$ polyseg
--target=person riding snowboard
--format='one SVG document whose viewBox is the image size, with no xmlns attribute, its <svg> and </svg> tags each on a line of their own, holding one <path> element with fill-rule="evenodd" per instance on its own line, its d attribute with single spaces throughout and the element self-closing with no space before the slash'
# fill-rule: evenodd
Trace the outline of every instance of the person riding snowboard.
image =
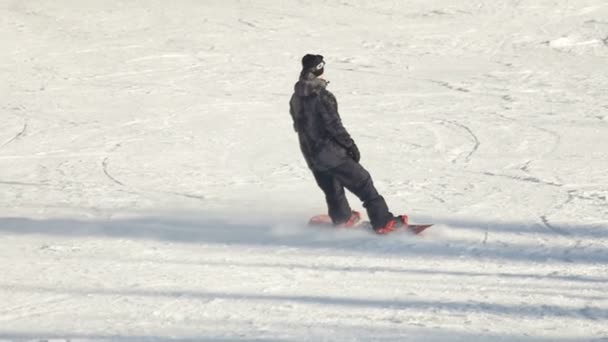
<svg viewBox="0 0 608 342">
<path fill-rule="evenodd" d="M 334 225 L 342 227 L 353 227 L 360 219 L 360 212 L 352 211 L 346 198 L 344 188 L 356 195 L 363 203 L 374 231 L 380 234 L 385 234 L 407 224 L 407 215 L 401 215 L 396 217 L 390 212 L 384 199 L 377 191 L 367 170 L 359 163 L 360 157 L 359 149 L 341 122 L 336 97 L 326 88 L 329 82 L 322 78 L 324 71 L 325 63 L 321 55 L 306 54 L 302 59 L 302 69 L 298 81 L 294 86 L 294 93 L 290 100 L 290 113 L 293 119 L 293 126 L 299 137 L 300 148 L 308 166 L 312 172 L 317 184 L 325 194 L 329 215 Z"/>
</svg>

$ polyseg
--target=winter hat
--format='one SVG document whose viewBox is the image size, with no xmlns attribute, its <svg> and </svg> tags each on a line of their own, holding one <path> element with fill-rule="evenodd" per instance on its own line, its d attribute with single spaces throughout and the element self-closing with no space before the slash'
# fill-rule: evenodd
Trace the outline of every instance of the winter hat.
<svg viewBox="0 0 608 342">
<path fill-rule="evenodd" d="M 302 59 L 302 64 L 303 70 L 307 70 L 311 72 L 316 76 L 322 75 L 324 71 L 324 67 L 325 63 L 322 55 L 306 54 Z"/>
</svg>

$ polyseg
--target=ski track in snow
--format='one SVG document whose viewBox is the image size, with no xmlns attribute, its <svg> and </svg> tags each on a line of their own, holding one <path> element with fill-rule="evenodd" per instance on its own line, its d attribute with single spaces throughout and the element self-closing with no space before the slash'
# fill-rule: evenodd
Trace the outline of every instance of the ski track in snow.
<svg viewBox="0 0 608 342">
<path fill-rule="evenodd" d="M 13 137 L 2 144 L 0 145 L 0 149 L 1 148 L 22 137 L 25 136 L 27 128 L 27 122 L 24 122 L 22 129 Z"/>
<path fill-rule="evenodd" d="M 22 126 L 17 133 L 15 133 L 12 137 L 0 144 L 0 149 L 1 149 L 13 142 L 24 137 L 26 135 L 28 127 L 27 115 L 24 113 L 25 109 L 23 106 L 12 106 L 8 105 L 10 106 L 5 106 L 4 111 L 6 112 L 10 111 L 12 116 L 21 118 L 23 122 Z"/>
<path fill-rule="evenodd" d="M 279 6 L 270 2 L 137 2 L 116 0 L 88 4 L 32 1 L 0 3 L 1 76 L 0 157 L 0 341 L 599 341 L 608 340 L 608 166 L 607 75 L 604 71 L 608 54 L 608 6 L 600 0 L 500 1 L 353 2 L 287 1 Z M 362 162 L 394 213 L 406 212 L 414 223 L 436 223 L 419 238 L 402 233 L 383 237 L 361 230 L 316 229 L 303 225 L 309 216 L 325 211 L 323 198 L 301 156 L 288 112 L 288 103 L 304 52 L 325 55 L 330 89 L 337 95 L 343 120 L 362 152 Z M 362 206 L 349 194 L 354 210 Z"/>
<path fill-rule="evenodd" d="M 102 166 L 104 174 L 113 182 L 118 185 L 122 186 L 126 185 L 125 184 L 118 180 L 109 173 L 108 169 L 109 157 L 106 157 L 102 162 Z"/>
<path fill-rule="evenodd" d="M 471 138 L 473 145 L 470 151 L 468 152 L 464 158 L 464 162 L 467 163 L 470 161 L 471 157 L 478 149 L 480 145 L 480 141 L 477 137 L 469 127 L 461 123 L 455 121 L 447 120 L 442 120 L 441 123 L 444 124 L 448 124 L 456 126 L 466 131 Z M 452 160 L 452 163 L 456 163 L 460 157 L 457 158 Z"/>
</svg>

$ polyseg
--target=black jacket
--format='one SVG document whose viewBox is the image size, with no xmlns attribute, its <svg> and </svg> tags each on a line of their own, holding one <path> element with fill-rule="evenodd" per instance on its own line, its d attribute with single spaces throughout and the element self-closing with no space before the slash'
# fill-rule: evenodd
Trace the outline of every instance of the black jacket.
<svg viewBox="0 0 608 342">
<path fill-rule="evenodd" d="M 294 87 L 294 92 L 290 101 L 290 112 L 293 119 L 294 129 L 298 133 L 301 150 L 310 169 L 314 171 L 324 171 L 340 165 L 349 158 L 347 151 L 354 145 L 353 140 L 342 124 L 335 96 L 326 89 L 327 81 L 316 77 L 311 73 L 303 73 Z"/>
</svg>

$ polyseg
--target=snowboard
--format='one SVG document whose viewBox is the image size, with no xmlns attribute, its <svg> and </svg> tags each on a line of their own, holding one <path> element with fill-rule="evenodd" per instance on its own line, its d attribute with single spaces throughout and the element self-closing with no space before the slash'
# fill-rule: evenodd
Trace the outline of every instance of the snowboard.
<svg viewBox="0 0 608 342">
<path fill-rule="evenodd" d="M 333 223 L 328 214 L 324 214 L 314 216 L 310 219 L 308 224 L 309 226 L 326 227 L 334 227 Z M 400 231 L 406 231 L 415 235 L 419 234 L 433 225 L 434 224 L 408 224 L 407 226 L 403 226 L 395 230 L 395 232 Z M 353 229 L 362 228 L 367 229 L 373 231 L 372 227 L 369 221 L 359 221 L 355 226 L 348 228 L 340 228 L 343 229 Z"/>
</svg>

